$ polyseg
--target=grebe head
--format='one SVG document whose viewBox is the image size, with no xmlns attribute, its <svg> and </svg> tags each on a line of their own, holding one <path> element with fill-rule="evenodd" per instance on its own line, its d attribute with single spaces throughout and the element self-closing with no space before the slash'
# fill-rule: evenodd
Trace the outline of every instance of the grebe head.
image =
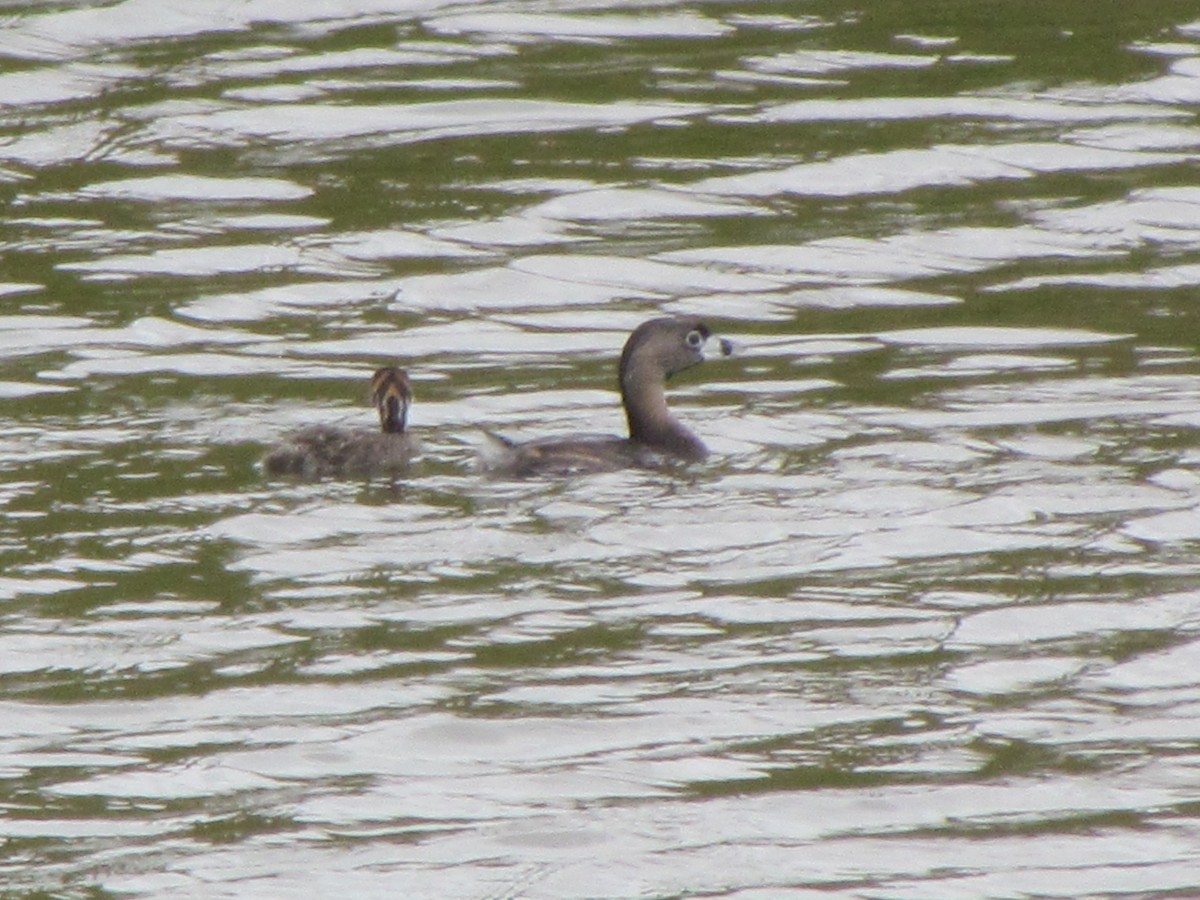
<svg viewBox="0 0 1200 900">
<path fill-rule="evenodd" d="M 375 371 L 371 380 L 372 401 L 379 413 L 381 430 L 386 433 L 400 433 L 405 432 L 408 410 L 412 400 L 412 392 L 406 372 L 396 367 L 382 367 Z"/>
<path fill-rule="evenodd" d="M 622 352 L 619 369 L 622 388 L 626 388 L 627 379 L 638 377 L 650 377 L 653 372 L 664 379 L 701 363 L 705 358 L 705 345 L 713 335 L 709 327 L 700 319 L 691 317 L 661 317 L 642 323 L 630 336 Z M 732 342 L 723 338 L 718 340 L 720 355 L 729 356 L 734 350 Z"/>
</svg>

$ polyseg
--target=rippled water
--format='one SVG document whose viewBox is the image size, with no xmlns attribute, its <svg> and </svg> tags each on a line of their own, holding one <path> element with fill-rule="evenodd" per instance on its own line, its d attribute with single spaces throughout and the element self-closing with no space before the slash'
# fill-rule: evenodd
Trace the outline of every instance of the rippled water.
<svg viewBox="0 0 1200 900">
<path fill-rule="evenodd" d="M 1200 437 L 1196 299 L 1200 285 L 1200 22 L 1190 4 L 709 3 L 126 0 L 106 3 L 6 3 L 0 21 L 0 557 L 1 881 L 4 896 L 183 897 L 1191 897 L 1200 889 Z M 558 482 L 483 480 L 471 468 L 481 426 L 516 437 L 624 428 L 613 370 L 625 334 L 648 316 L 698 312 L 742 350 L 679 377 L 673 406 L 715 451 L 710 461 L 675 472 L 621 472 Z M 371 423 L 365 377 L 388 362 L 411 370 L 424 457 L 401 481 L 270 481 L 256 465 L 265 447 L 293 425 Z"/>
</svg>

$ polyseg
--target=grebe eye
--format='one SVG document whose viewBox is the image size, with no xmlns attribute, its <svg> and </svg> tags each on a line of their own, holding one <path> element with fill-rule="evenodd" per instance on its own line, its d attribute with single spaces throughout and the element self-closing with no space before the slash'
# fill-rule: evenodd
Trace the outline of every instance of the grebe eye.
<svg viewBox="0 0 1200 900">
<path fill-rule="evenodd" d="M 686 336 L 685 340 L 688 345 L 693 348 L 698 348 L 703 344 L 705 339 L 699 330 L 691 330 Z"/>
</svg>

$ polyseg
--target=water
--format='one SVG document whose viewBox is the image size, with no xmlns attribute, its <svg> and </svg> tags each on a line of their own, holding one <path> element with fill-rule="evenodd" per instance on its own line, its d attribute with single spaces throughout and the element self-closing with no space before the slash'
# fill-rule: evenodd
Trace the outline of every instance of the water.
<svg viewBox="0 0 1200 900">
<path fill-rule="evenodd" d="M 173 2 L 6 4 L 0 26 L 0 486 L 0 703 L 7 725 L 0 740 L 0 881 L 7 896 L 124 897 L 1016 897 L 1182 897 L 1196 894 L 1200 762 L 1200 448 L 1194 302 L 1199 284 L 1200 25 L 1193 5 L 713 3 Z M 742 350 L 679 377 L 671 401 L 715 455 L 679 473 L 623 472 L 559 482 L 484 481 L 470 467 L 480 425 L 516 437 L 622 429 L 613 366 L 627 331 L 655 313 L 698 312 Z M 378 364 L 409 368 L 424 459 L 398 483 L 266 481 L 256 462 L 282 430 L 310 422 L 371 425 L 365 380 Z"/>
</svg>

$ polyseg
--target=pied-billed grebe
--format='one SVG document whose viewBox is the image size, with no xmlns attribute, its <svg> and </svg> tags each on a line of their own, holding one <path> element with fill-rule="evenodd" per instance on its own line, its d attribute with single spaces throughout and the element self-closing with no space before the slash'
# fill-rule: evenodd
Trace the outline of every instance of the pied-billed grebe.
<svg viewBox="0 0 1200 900">
<path fill-rule="evenodd" d="M 704 346 L 713 334 L 701 319 L 689 317 L 666 317 L 649 320 L 634 330 L 624 346 L 619 365 L 619 387 L 629 427 L 629 437 L 585 435 L 544 438 L 520 444 L 487 432 L 490 444 L 481 451 L 481 468 L 490 473 L 517 477 L 578 474 L 659 465 L 666 457 L 691 461 L 704 459 L 709 451 L 702 441 L 669 412 L 664 388 L 669 377 L 704 361 Z M 734 349 L 730 340 L 718 339 L 721 355 L 730 355 Z"/>
<path fill-rule="evenodd" d="M 319 425 L 303 428 L 284 435 L 280 444 L 269 451 L 262 462 L 268 475 L 286 475 L 314 478 L 333 476 L 364 476 L 396 471 L 407 464 L 418 448 L 412 436 L 405 431 L 412 394 L 407 374 L 399 368 L 383 367 L 374 372 L 371 382 L 371 398 L 378 411 L 381 431 L 375 432 Z"/>
</svg>

